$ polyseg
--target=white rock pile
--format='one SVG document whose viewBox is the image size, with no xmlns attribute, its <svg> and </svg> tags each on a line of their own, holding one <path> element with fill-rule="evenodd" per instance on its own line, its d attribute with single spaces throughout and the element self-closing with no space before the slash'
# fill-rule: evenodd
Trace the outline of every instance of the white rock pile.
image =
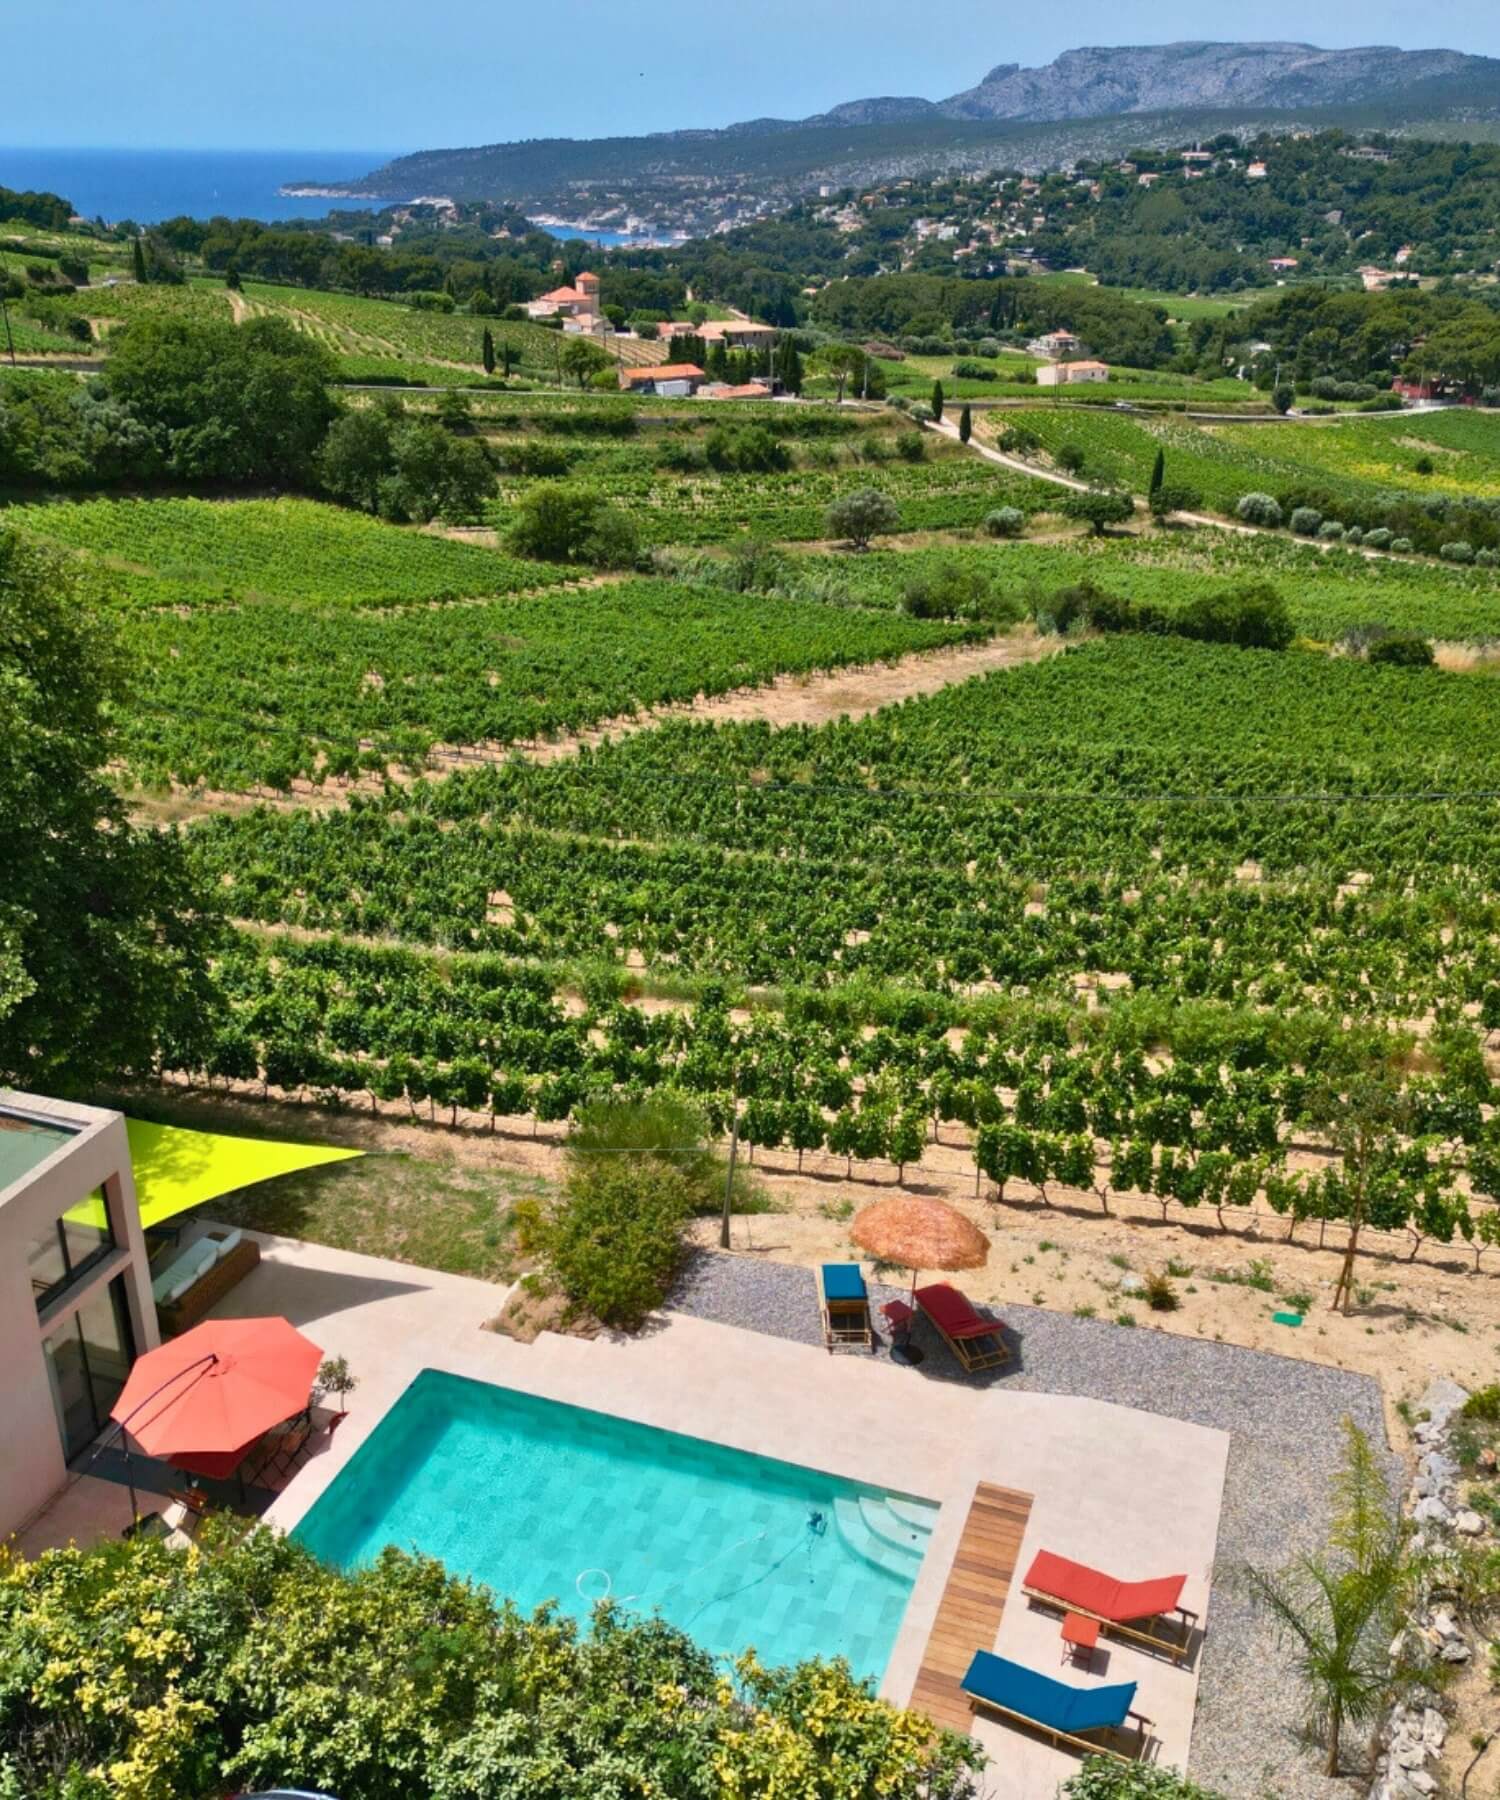
<svg viewBox="0 0 1500 1800">
<path fill-rule="evenodd" d="M 1408 1508 L 1416 1527 L 1415 1548 L 1439 1548 L 1451 1536 L 1477 1537 L 1487 1529 L 1480 1514 L 1460 1506 L 1458 1493 L 1459 1465 L 1447 1452 L 1448 1431 L 1453 1418 L 1469 1394 L 1449 1379 L 1433 1381 L 1418 1405 L 1426 1416 L 1413 1431 L 1421 1450 L 1417 1473 L 1410 1490 Z M 1409 1695 L 1391 1714 L 1379 1736 L 1382 1747 L 1370 1800 L 1422 1800 L 1438 1791 L 1439 1780 L 1428 1766 L 1440 1758 L 1449 1729 L 1436 1692 L 1428 1688 Z M 1453 1611 L 1454 1595 L 1438 1587 L 1430 1589 L 1391 1646 L 1391 1660 L 1461 1665 L 1469 1661 L 1474 1651 Z"/>
</svg>

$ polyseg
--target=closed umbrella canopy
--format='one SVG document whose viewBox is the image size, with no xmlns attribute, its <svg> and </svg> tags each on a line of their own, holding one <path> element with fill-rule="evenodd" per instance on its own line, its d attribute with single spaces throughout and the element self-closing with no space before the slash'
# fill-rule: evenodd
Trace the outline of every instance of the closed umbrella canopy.
<svg viewBox="0 0 1500 1800">
<path fill-rule="evenodd" d="M 960 1212 L 942 1201 L 918 1196 L 905 1196 L 880 1201 L 863 1209 L 854 1220 L 849 1234 L 853 1242 L 879 1261 L 915 1270 L 925 1269 L 947 1272 L 980 1267 L 988 1260 L 989 1242 L 984 1233 Z"/>
<path fill-rule="evenodd" d="M 281 1317 L 207 1321 L 138 1359 L 110 1414 L 147 1453 L 173 1460 L 223 1456 L 250 1446 L 261 1433 L 306 1409 L 323 1351 Z"/>
</svg>

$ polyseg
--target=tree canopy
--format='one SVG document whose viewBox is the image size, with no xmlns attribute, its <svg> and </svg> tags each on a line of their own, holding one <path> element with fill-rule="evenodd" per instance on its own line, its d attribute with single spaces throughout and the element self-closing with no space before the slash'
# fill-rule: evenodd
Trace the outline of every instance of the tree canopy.
<svg viewBox="0 0 1500 1800">
<path fill-rule="evenodd" d="M 109 715 L 126 695 L 128 673 L 106 613 L 87 602 L 71 563 L 0 531 L 0 835 L 6 876 L 0 892 L 0 1079 L 45 1091 L 74 1089 L 94 1078 L 150 1070 L 166 1042 L 178 1053 L 210 1027 L 208 957 L 217 927 L 201 908 L 173 835 L 130 827 L 122 803 L 101 772 L 110 754 Z"/>
</svg>

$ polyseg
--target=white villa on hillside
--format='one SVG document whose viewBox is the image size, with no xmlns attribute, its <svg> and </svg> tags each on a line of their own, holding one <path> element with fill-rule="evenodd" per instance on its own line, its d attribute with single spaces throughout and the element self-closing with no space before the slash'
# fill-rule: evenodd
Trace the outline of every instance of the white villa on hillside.
<svg viewBox="0 0 1500 1800">
<path fill-rule="evenodd" d="M 562 316 L 565 330 L 588 332 L 597 329 L 600 313 L 600 278 L 590 271 L 583 271 L 575 278 L 575 285 L 555 288 L 527 304 L 526 313 L 533 320 Z"/>
<path fill-rule="evenodd" d="M 1036 370 L 1036 381 L 1039 386 L 1051 387 L 1108 381 L 1110 374 L 1109 364 L 1099 361 L 1086 359 L 1072 362 L 1056 362 L 1043 365 Z"/>
</svg>

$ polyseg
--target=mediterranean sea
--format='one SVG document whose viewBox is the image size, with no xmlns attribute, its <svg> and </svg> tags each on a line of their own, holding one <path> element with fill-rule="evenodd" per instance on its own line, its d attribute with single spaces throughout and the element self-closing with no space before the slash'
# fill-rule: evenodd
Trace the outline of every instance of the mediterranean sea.
<svg viewBox="0 0 1500 1800">
<path fill-rule="evenodd" d="M 321 218 L 333 210 L 379 208 L 380 200 L 279 196 L 277 189 L 284 183 L 316 180 L 332 184 L 362 175 L 390 160 L 390 151 L 279 150 L 275 151 L 0 148 L 0 187 L 54 192 L 69 200 L 79 214 L 113 223 L 128 219 L 144 225 L 181 215 L 204 219 L 217 215 L 266 221 Z"/>
</svg>

